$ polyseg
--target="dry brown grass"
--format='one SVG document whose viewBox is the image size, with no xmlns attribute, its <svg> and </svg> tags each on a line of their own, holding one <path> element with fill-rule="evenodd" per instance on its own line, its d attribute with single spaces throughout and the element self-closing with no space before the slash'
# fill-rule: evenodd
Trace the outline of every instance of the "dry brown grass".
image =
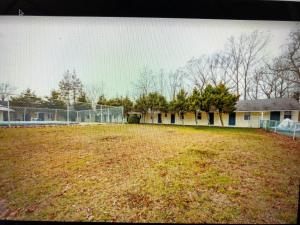
<svg viewBox="0 0 300 225">
<path fill-rule="evenodd" d="M 101 125 L 93 126 L 0 129 L 0 219 L 39 220 L 86 221 L 150 222 L 174 222 L 197 223 L 206 222 L 255 223 L 296 223 L 297 206 L 299 181 L 300 141 L 293 141 L 289 138 L 257 130 L 243 129 L 202 128 L 167 126 L 135 125 Z"/>
</svg>

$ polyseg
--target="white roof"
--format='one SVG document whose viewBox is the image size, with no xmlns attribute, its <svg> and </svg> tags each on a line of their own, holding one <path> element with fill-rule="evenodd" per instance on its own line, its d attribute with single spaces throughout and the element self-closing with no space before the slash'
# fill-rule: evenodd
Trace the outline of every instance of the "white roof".
<svg viewBox="0 0 300 225">
<path fill-rule="evenodd" d="M 0 111 L 15 111 L 13 110 L 8 108 L 1 105 L 0 106 Z"/>
</svg>

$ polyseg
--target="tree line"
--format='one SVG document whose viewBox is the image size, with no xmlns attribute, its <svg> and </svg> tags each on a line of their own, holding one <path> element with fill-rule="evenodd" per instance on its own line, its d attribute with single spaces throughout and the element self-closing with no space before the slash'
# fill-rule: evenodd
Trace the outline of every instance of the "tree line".
<svg viewBox="0 0 300 225">
<path fill-rule="evenodd" d="M 205 54 L 198 57 L 194 57 L 187 61 L 187 63 L 174 71 L 166 72 L 162 69 L 155 73 L 150 68 L 146 67 L 141 71 L 139 79 L 134 84 L 135 86 L 136 96 L 147 94 L 154 91 L 166 96 L 170 100 L 174 99 L 179 90 L 183 88 L 191 92 L 195 85 L 201 92 L 209 84 L 215 86 L 220 83 L 226 84 L 230 91 L 240 96 L 244 100 L 252 99 L 294 97 L 299 100 L 300 82 L 300 29 L 298 28 L 290 32 L 286 43 L 281 46 L 281 54 L 276 57 L 270 58 L 267 51 L 267 47 L 271 39 L 271 35 L 268 33 L 257 31 L 248 34 L 244 33 L 237 37 L 233 36 L 228 39 L 222 50 L 211 54 Z"/>
<path fill-rule="evenodd" d="M 220 120 L 223 125 L 222 114 L 234 111 L 236 102 L 239 96 L 230 93 L 228 88 L 222 82 L 217 85 L 208 85 L 202 90 L 196 87 L 195 87 L 190 95 L 182 88 L 176 94 L 175 98 L 169 101 L 160 93 L 155 91 L 140 95 L 134 102 L 127 96 L 124 97 L 106 98 L 102 93 L 98 98 L 94 107 L 97 108 L 97 105 L 122 106 L 124 107 L 124 114 L 128 116 L 128 112 L 133 111 L 140 112 L 145 117 L 148 112 L 154 122 L 154 112 L 170 112 L 177 113 L 184 124 L 184 116 L 186 112 L 195 112 L 195 120 L 197 124 L 197 115 L 199 111 L 203 111 L 207 113 L 213 110 L 219 112 Z M 92 96 L 88 97 L 86 92 L 92 93 L 90 88 L 89 91 L 85 91 L 82 83 L 74 70 L 72 74 L 67 70 L 58 86 L 58 90 L 52 90 L 50 96 L 46 96 L 43 98 L 38 96 L 30 89 L 24 90 L 21 94 L 10 99 L 10 105 L 13 107 L 29 107 L 44 108 L 67 109 L 68 105 L 76 110 L 93 109 Z M 1 96 L 3 101 L 5 96 Z"/>
<path fill-rule="evenodd" d="M 149 112 L 153 124 L 154 120 L 154 112 L 168 113 L 167 112 L 177 113 L 183 124 L 184 124 L 184 115 L 188 112 L 194 112 L 195 120 L 196 125 L 198 121 L 198 114 L 202 111 L 206 113 L 209 119 L 209 112 L 214 111 L 219 113 L 219 117 L 223 127 L 223 113 L 230 113 L 234 111 L 236 103 L 239 97 L 238 95 L 230 93 L 229 89 L 222 82 L 214 86 L 209 84 L 202 90 L 194 86 L 192 93 L 188 94 L 184 89 L 180 89 L 176 95 L 171 101 L 167 101 L 167 100 L 164 96 L 157 92 L 150 92 L 148 95 L 144 94 L 139 97 L 136 101 L 133 108 L 142 114 L 145 122 L 145 117 Z"/>
</svg>

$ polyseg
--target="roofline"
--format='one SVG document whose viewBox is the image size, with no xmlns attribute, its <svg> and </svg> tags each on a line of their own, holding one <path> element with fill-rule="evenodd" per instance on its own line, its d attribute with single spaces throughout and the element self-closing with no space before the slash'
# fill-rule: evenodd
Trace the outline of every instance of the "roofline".
<svg viewBox="0 0 300 225">
<path fill-rule="evenodd" d="M 294 110 L 296 109 L 292 110 L 289 110 L 285 109 L 283 110 L 265 110 L 261 111 L 263 110 L 251 111 L 253 110 L 248 111 L 242 110 L 244 111 L 238 111 L 236 110 L 232 112 L 267 112 L 282 111 L 300 111 L 300 109 Z M 152 113 L 156 114 L 167 113 L 177 113 L 175 112 L 170 112 L 172 111 L 167 112 L 163 112 L 155 111 Z M 211 111 L 208 113 L 218 113 L 218 111 Z M 194 113 L 194 111 L 188 111 L 185 113 Z M 200 112 L 206 112 L 204 111 L 197 111 Z M 151 112 L 146 112 L 149 113 Z"/>
<path fill-rule="evenodd" d="M 290 110 L 287 109 L 283 110 L 259 110 L 255 111 L 251 110 L 247 111 L 245 110 L 239 111 L 237 110 L 233 112 L 267 112 L 282 111 L 300 111 L 300 109 L 296 109 Z"/>
</svg>

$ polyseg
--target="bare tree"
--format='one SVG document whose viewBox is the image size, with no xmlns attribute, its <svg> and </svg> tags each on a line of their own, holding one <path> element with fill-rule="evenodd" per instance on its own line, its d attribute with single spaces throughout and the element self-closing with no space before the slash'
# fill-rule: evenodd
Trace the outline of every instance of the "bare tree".
<svg viewBox="0 0 300 225">
<path fill-rule="evenodd" d="M 12 86 L 8 83 L 0 83 L 0 97 L 3 102 L 11 93 L 12 92 L 15 90 L 16 90 L 16 88 Z"/>
<path fill-rule="evenodd" d="M 262 74 L 263 76 L 262 68 L 259 68 L 254 71 L 254 74 L 250 80 L 250 85 L 248 96 L 249 94 L 250 99 L 258 99 L 260 95 L 260 84 L 262 81 Z"/>
<path fill-rule="evenodd" d="M 298 28 L 297 30 L 293 31 L 290 32 L 288 42 L 284 47 L 286 48 L 281 56 L 274 59 L 274 63 L 273 65 L 269 64 L 268 65 L 270 69 L 279 73 L 279 75 L 284 79 L 288 81 L 293 83 L 300 84 L 300 29 Z M 280 73 L 278 72 L 286 72 L 284 73 Z"/>
<path fill-rule="evenodd" d="M 241 36 L 237 39 L 231 36 L 227 45 L 227 53 L 231 58 L 232 63 L 231 66 L 231 74 L 232 80 L 236 87 L 236 93 L 240 95 L 240 90 L 241 88 L 240 83 L 242 80 L 243 96 L 246 101 L 250 89 L 249 84 L 250 76 L 254 70 L 265 57 L 264 50 L 267 44 L 269 39 L 269 35 L 267 35 L 262 32 L 255 31 L 248 35 L 246 34 L 239 35 Z"/>
<path fill-rule="evenodd" d="M 163 96 L 165 96 L 166 88 L 166 83 L 165 74 L 163 69 L 160 69 L 159 73 L 158 74 L 158 92 Z"/>
<path fill-rule="evenodd" d="M 263 61 L 265 56 L 264 53 L 265 46 L 267 45 L 269 39 L 269 35 L 264 35 L 264 33 L 256 31 L 245 37 L 244 53 L 242 62 L 243 66 L 243 75 L 244 93 L 244 98 L 246 101 L 247 97 L 247 93 L 250 73 L 252 72 L 253 68 Z"/>
<path fill-rule="evenodd" d="M 174 72 L 170 72 L 169 75 L 169 80 L 168 84 L 169 88 L 169 94 L 170 100 L 174 100 L 176 96 L 176 95 L 179 91 L 181 89 L 184 87 L 184 83 L 183 79 L 185 74 L 186 74 L 184 70 L 181 68 L 179 69 L 178 69 Z"/>
<path fill-rule="evenodd" d="M 241 35 L 238 39 L 232 36 L 229 38 L 228 42 L 225 46 L 225 51 L 228 56 L 232 62 L 229 68 L 230 70 L 230 75 L 231 79 L 234 84 L 234 88 L 236 92 L 237 95 L 240 95 L 240 87 L 241 73 L 243 61 L 244 48 L 245 42 L 245 36 Z"/>
<path fill-rule="evenodd" d="M 207 75 L 208 61 L 208 57 L 205 55 L 203 55 L 198 58 L 194 58 L 194 57 L 188 61 L 185 67 L 188 74 L 188 76 L 187 76 L 193 84 L 194 85 L 202 92 L 207 84 L 209 83 L 209 79 Z M 173 92 L 172 95 L 173 97 Z"/>
<path fill-rule="evenodd" d="M 220 83 L 223 83 L 231 89 L 233 88 L 230 84 L 231 81 L 229 75 L 229 70 L 231 59 L 227 55 L 222 52 L 218 52 L 211 55 L 203 55 L 198 58 L 193 58 L 187 62 L 186 67 L 185 66 L 189 79 L 192 83 L 195 86 L 202 92 L 207 84 L 210 83 L 216 86 Z"/>
<path fill-rule="evenodd" d="M 92 103 L 92 107 L 95 107 L 100 96 L 104 95 L 104 84 L 102 80 L 101 82 L 87 85 L 85 85 L 85 91 L 87 94 Z"/>
<path fill-rule="evenodd" d="M 229 68 L 231 64 L 231 58 L 222 52 L 218 52 L 220 53 L 215 53 L 208 57 L 208 63 L 207 61 L 208 66 L 208 70 L 207 72 L 209 79 L 214 86 L 216 86 L 221 83 L 222 83 L 227 86 L 228 86 L 229 89 L 232 89 L 232 86 L 230 85 Z"/>
<path fill-rule="evenodd" d="M 293 77 L 287 80 L 289 80 L 296 83 L 300 83 L 300 30 L 299 28 L 295 31 L 290 33 L 289 38 L 290 42 L 288 43 L 286 52 L 283 57 L 284 60 L 287 68 L 286 69 L 291 72 L 292 76 Z M 287 79 L 287 75 L 283 78 Z"/>
<path fill-rule="evenodd" d="M 274 77 L 274 72 L 270 70 L 265 66 L 266 67 L 262 67 L 259 73 L 260 73 L 260 76 L 261 82 L 259 82 L 259 86 L 263 94 L 268 98 L 269 98 L 273 97 L 275 90 L 275 86 L 277 77 L 275 75 Z"/>
<path fill-rule="evenodd" d="M 155 90 L 156 86 L 155 77 L 152 70 L 145 66 L 141 72 L 140 71 L 140 76 L 136 82 L 134 84 L 136 93 L 135 95 L 137 96 L 146 95 L 151 92 Z"/>
</svg>

